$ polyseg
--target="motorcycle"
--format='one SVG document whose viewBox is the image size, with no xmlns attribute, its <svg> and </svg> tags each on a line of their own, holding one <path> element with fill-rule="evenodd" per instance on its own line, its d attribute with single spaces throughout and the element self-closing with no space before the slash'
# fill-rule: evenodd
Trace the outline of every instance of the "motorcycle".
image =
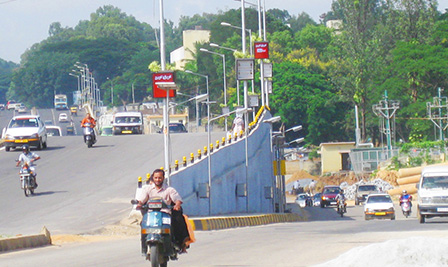
<svg viewBox="0 0 448 267">
<path fill-rule="evenodd" d="M 343 214 L 347 212 L 346 211 L 345 200 L 338 200 L 337 205 L 337 213 L 340 214 L 341 217 L 343 217 Z"/>
<path fill-rule="evenodd" d="M 20 171 L 19 172 L 20 177 L 21 187 L 24 191 L 25 196 L 27 197 L 34 194 L 34 190 L 36 187 L 35 177 L 33 172 L 30 167 L 27 163 L 24 163 L 21 167 Z"/>
<path fill-rule="evenodd" d="M 144 213 L 141 224 L 141 233 L 146 235 L 146 244 L 149 248 L 149 253 L 146 258 L 150 261 L 152 267 L 166 267 L 169 260 L 177 260 L 177 254 L 182 250 L 175 246 L 172 239 L 171 228 L 171 215 L 160 210 L 163 209 L 171 209 L 173 206 L 168 205 L 160 198 L 151 198 L 147 203 L 141 207 L 141 208 Z M 132 205 L 138 204 L 138 200 L 131 200 Z"/>
<path fill-rule="evenodd" d="M 404 197 L 400 199 L 400 204 L 403 214 L 406 218 L 411 215 L 411 201 L 410 197 Z"/>
<path fill-rule="evenodd" d="M 90 127 L 92 125 L 89 123 L 85 123 L 83 127 L 83 135 L 84 141 L 87 145 L 88 148 L 90 148 L 96 143 L 95 132 L 94 134 L 94 129 Z"/>
</svg>

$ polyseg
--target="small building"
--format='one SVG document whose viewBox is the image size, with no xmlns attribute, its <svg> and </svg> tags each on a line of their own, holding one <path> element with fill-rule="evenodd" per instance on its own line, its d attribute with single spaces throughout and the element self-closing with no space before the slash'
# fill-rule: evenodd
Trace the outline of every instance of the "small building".
<svg viewBox="0 0 448 267">
<path fill-rule="evenodd" d="M 350 161 L 349 156 L 350 151 L 356 147 L 354 142 L 333 142 L 329 143 L 320 143 L 321 165 L 321 174 L 343 171 L 347 171 L 351 170 L 351 165 Z"/>
<path fill-rule="evenodd" d="M 185 64 L 189 61 L 194 60 L 194 54 L 197 53 L 195 45 L 197 43 L 205 43 L 209 42 L 210 38 L 210 30 L 204 30 L 200 27 L 196 27 L 195 30 L 187 30 L 183 31 L 183 45 L 170 53 L 170 63 L 175 65 L 175 69 L 180 70 L 184 68 Z"/>
</svg>

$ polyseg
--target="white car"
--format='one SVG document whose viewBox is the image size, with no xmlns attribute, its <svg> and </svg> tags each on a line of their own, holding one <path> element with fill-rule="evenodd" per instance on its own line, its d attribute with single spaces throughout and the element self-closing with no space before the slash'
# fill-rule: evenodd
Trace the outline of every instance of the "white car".
<svg viewBox="0 0 448 267">
<path fill-rule="evenodd" d="M 22 104 L 22 105 L 19 106 L 17 110 L 18 112 L 19 113 L 26 113 L 27 111 L 27 110 L 26 106 Z"/>
<path fill-rule="evenodd" d="M 311 206 L 311 201 L 312 203 L 311 197 L 306 193 L 300 193 L 302 194 L 298 194 L 295 201 L 301 208 L 303 208 L 307 206 Z"/>
<path fill-rule="evenodd" d="M 65 113 L 60 113 L 59 116 L 58 121 L 61 122 L 68 122 L 68 115 Z"/>
<path fill-rule="evenodd" d="M 386 193 L 376 193 L 368 195 L 366 199 L 364 207 L 365 220 L 369 220 L 374 218 L 395 220 L 395 214 L 394 205 L 392 199 L 390 195 Z"/>
<path fill-rule="evenodd" d="M 61 127 L 57 126 L 53 126 L 49 125 L 51 126 L 45 126 L 47 130 L 47 135 L 50 136 L 62 136 L 62 131 Z"/>
<path fill-rule="evenodd" d="M 40 150 L 47 147 L 47 132 L 45 126 L 39 115 L 21 115 L 19 116 L 14 116 L 10 121 L 8 125 L 4 130 L 2 135 L 4 139 L 5 143 L 5 151 L 9 152 L 11 148 L 15 149 L 16 147 L 20 147 L 25 144 L 36 147 Z"/>
</svg>

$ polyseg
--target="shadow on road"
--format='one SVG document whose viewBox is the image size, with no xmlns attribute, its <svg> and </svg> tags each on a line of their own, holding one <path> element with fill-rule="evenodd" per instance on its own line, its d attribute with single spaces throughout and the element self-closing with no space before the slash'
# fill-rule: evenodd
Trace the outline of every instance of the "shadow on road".
<svg viewBox="0 0 448 267">
<path fill-rule="evenodd" d="M 69 191 L 48 191 L 46 192 L 37 192 L 36 194 L 36 192 L 32 195 L 35 196 L 39 196 L 50 195 L 60 193 L 66 193 Z"/>
<path fill-rule="evenodd" d="M 50 146 L 45 149 L 44 150 L 50 151 L 63 149 L 66 147 L 64 146 Z M 37 151 L 39 150 L 34 150 Z"/>
</svg>

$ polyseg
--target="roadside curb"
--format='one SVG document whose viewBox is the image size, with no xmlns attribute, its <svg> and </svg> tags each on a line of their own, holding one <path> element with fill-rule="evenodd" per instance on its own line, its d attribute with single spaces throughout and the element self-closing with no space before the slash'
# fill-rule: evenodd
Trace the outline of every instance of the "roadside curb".
<svg viewBox="0 0 448 267">
<path fill-rule="evenodd" d="M 199 218 L 189 219 L 193 227 L 193 230 L 198 231 L 216 230 L 232 228 L 253 226 L 278 223 L 304 221 L 307 219 L 303 216 L 296 213 L 284 213 L 282 214 L 270 214 L 247 216 L 219 217 L 203 218 Z"/>
<path fill-rule="evenodd" d="M 40 234 L 15 237 L 0 239 L 0 252 L 4 252 L 13 250 L 38 247 L 49 245 L 51 244 L 51 240 L 50 233 L 45 226 L 42 229 Z"/>
</svg>

